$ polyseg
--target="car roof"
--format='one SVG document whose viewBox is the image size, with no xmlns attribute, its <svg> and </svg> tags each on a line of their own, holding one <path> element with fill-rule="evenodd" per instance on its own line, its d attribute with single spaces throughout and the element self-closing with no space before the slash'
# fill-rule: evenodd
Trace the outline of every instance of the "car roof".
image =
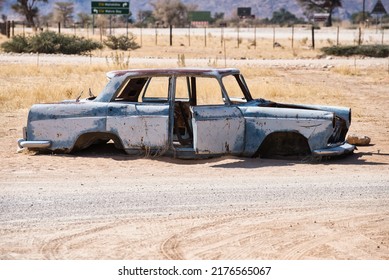
<svg viewBox="0 0 389 280">
<path fill-rule="evenodd" d="M 233 68 L 143 68 L 141 69 L 137 69 L 117 70 L 111 71 L 106 74 L 109 79 L 120 76 L 163 76 L 167 75 L 172 76 L 172 75 L 181 76 L 220 76 L 236 74 L 240 73 L 239 69 Z"/>
</svg>

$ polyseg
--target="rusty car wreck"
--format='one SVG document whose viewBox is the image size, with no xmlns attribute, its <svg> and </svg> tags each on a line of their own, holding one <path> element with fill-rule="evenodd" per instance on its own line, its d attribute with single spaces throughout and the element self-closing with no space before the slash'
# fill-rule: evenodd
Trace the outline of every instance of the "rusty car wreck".
<svg viewBox="0 0 389 280">
<path fill-rule="evenodd" d="M 253 157 L 285 156 L 292 155 L 335 156 L 352 153 L 355 147 L 344 141 L 351 122 L 351 109 L 344 107 L 286 104 L 253 98 L 243 76 L 238 69 L 231 68 L 221 69 L 178 68 L 168 69 L 138 69 L 107 72 L 109 82 L 98 96 L 84 99 L 68 100 L 53 104 L 37 104 L 32 106 L 29 112 L 27 124 L 23 131 L 23 138 L 18 141 L 19 148 L 27 148 L 32 150 L 70 153 L 97 143 L 113 141 L 116 148 L 123 149 L 129 154 L 163 154 L 181 158 L 196 158 L 225 155 Z"/>
</svg>

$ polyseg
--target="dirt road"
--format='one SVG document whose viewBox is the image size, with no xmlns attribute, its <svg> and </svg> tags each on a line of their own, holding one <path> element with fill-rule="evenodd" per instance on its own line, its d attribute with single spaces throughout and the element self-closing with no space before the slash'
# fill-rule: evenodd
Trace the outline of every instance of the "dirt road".
<svg viewBox="0 0 389 280">
<path fill-rule="evenodd" d="M 348 158 L 313 163 L 296 160 L 283 160 L 228 158 L 194 161 L 188 161 L 165 158 L 137 158 L 128 156 L 110 146 L 96 147 L 71 155 L 36 155 L 24 152 L 16 154 L 16 142 L 27 115 L 27 110 L 0 113 L 1 164 L 0 177 L 0 259 L 389 259 L 389 170 L 388 77 L 384 76 L 379 82 L 364 77 L 354 78 L 337 74 L 324 74 L 322 70 L 310 70 L 309 75 L 313 83 L 325 75 L 328 86 L 349 92 L 350 104 L 357 108 L 351 131 L 372 137 L 372 145 L 360 148 Z M 307 77 L 295 70 L 287 70 L 282 78 L 307 83 Z"/>
</svg>

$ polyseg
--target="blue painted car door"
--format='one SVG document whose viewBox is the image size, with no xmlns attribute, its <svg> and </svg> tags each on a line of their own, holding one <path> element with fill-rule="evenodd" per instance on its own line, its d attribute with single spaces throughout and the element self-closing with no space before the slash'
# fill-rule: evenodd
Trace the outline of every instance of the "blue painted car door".
<svg viewBox="0 0 389 280">
<path fill-rule="evenodd" d="M 193 134 L 194 142 L 194 149 L 197 154 L 239 154 L 243 152 L 244 146 L 244 141 L 245 123 L 241 110 L 235 106 L 215 105 L 211 105 L 207 106 L 195 106 L 191 107 L 192 115 Z"/>
</svg>

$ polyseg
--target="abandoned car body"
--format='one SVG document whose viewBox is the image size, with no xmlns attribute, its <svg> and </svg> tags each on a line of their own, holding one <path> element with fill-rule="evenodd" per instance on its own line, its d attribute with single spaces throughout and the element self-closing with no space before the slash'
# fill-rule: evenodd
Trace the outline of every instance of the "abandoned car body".
<svg viewBox="0 0 389 280">
<path fill-rule="evenodd" d="M 251 157 L 256 156 L 264 157 L 276 155 L 286 156 L 292 155 L 336 156 L 353 152 L 355 147 L 344 141 L 351 122 L 351 109 L 343 107 L 283 104 L 261 99 L 253 99 L 244 78 L 238 69 L 229 68 L 220 69 L 174 68 L 172 69 L 146 69 L 114 71 L 107 73 L 109 82 L 98 96 L 85 99 L 70 100 L 52 104 L 37 104 L 32 106 L 29 112 L 27 126 L 23 129 L 24 138 L 18 140 L 19 147 L 34 150 L 61 152 L 65 153 L 84 148 L 96 143 L 112 140 L 117 148 L 123 149 L 130 154 L 150 153 L 170 155 L 181 158 L 198 158 L 206 156 L 217 156 L 226 154 Z"/>
</svg>

